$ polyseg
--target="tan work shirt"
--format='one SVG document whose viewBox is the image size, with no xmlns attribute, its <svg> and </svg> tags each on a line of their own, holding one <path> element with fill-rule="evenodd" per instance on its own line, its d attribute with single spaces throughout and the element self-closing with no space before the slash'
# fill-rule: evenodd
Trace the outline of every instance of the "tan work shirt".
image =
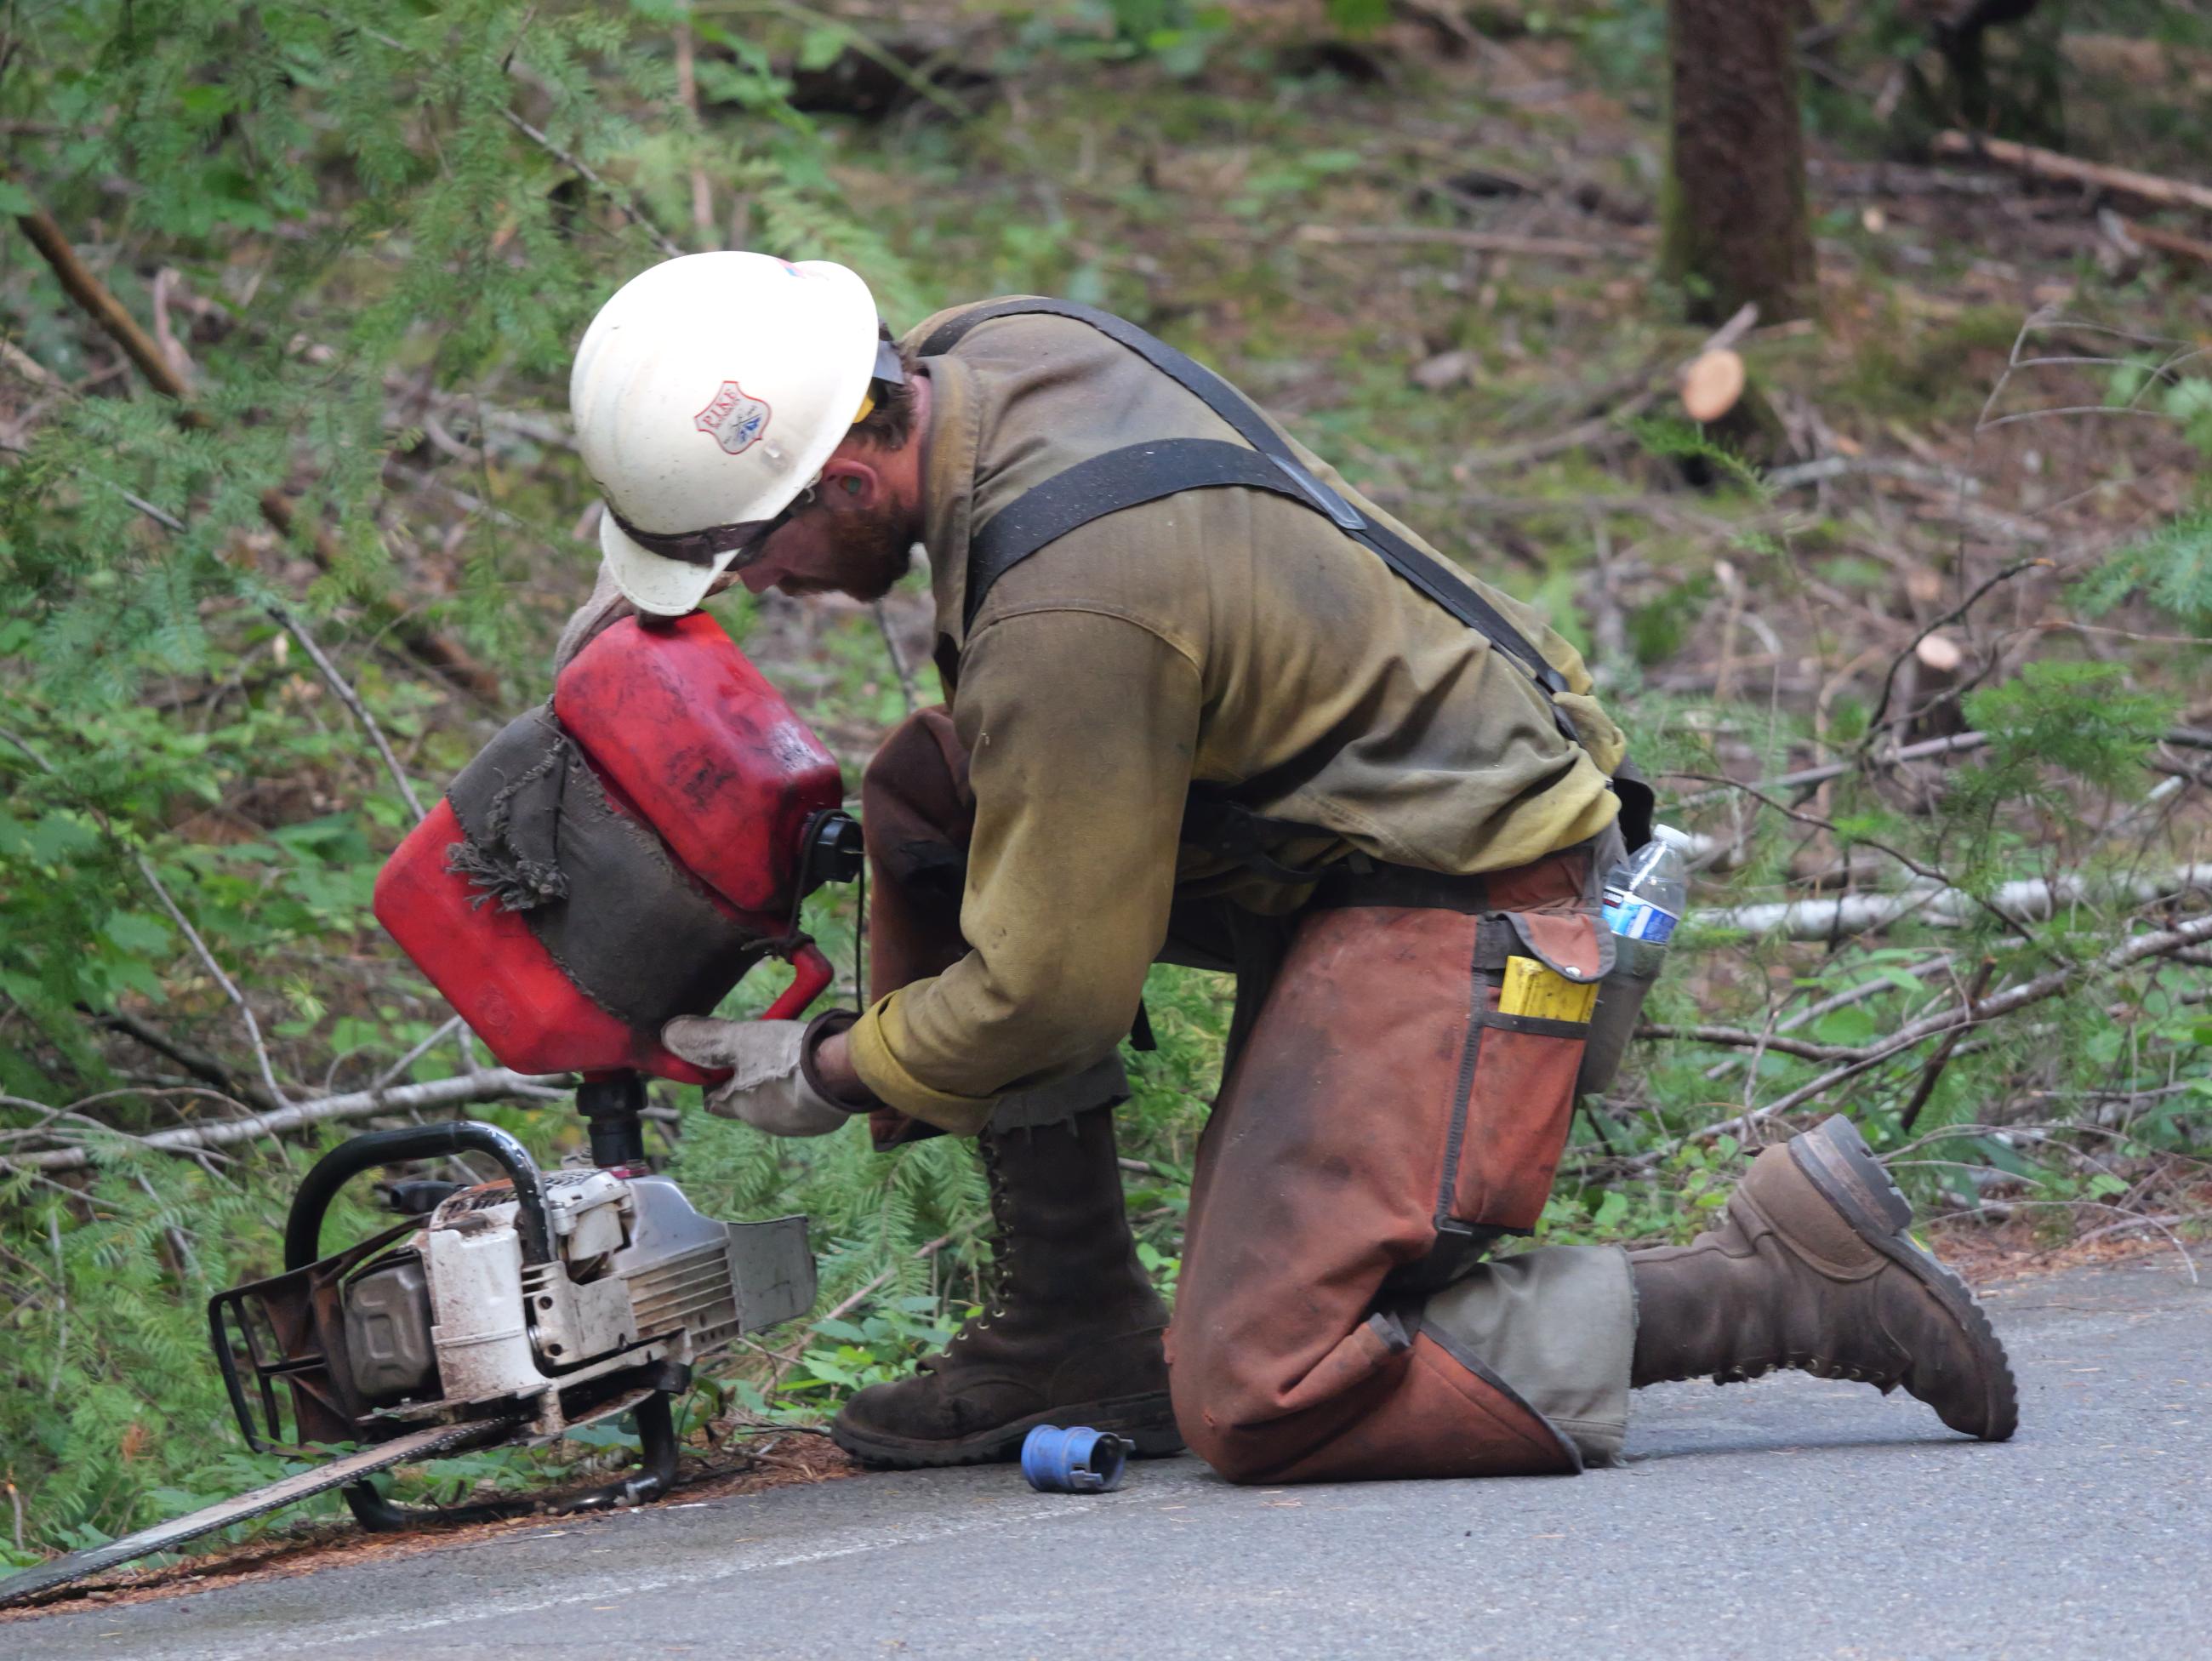
<svg viewBox="0 0 2212 1661">
<path fill-rule="evenodd" d="M 1315 830 L 1277 855 L 1302 869 L 1359 850 L 1382 861 L 1455 874 L 1516 867 L 1597 834 L 1617 812 L 1607 779 L 1626 748 L 1575 650 L 1524 605 L 1477 585 L 1569 680 L 1565 706 L 1585 743 L 1566 741 L 1526 672 L 1312 509 L 1268 492 L 1228 487 L 1190 491 L 1094 520 L 1031 555 L 994 583 L 971 630 L 963 626 L 969 535 L 1032 486 L 1090 457 L 1146 439 L 1237 437 L 1204 404 L 1127 349 L 1076 319 L 1020 314 L 978 324 L 945 355 L 926 360 L 933 396 L 924 481 L 925 537 L 953 721 L 969 752 L 976 812 L 961 921 L 971 952 L 944 973 L 892 992 L 862 1015 L 849 1040 L 858 1074 L 886 1104 L 961 1135 L 980 1129 L 999 1095 L 1070 1074 L 1101 1059 L 1130 1029 L 1176 891 L 1225 893 L 1256 911 L 1289 910 L 1307 891 L 1261 882 L 1178 839 L 1192 783 L 1221 786 L 1256 814 Z M 1300 447 L 1298 459 L 1367 515 L 1423 544 Z M 952 312 L 945 312 L 907 337 L 917 344 Z"/>
</svg>

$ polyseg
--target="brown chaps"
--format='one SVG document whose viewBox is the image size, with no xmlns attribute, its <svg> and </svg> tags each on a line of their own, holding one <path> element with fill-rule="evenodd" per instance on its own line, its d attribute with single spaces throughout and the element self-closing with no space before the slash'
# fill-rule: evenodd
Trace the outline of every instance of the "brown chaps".
<svg viewBox="0 0 2212 1661">
<path fill-rule="evenodd" d="M 1226 1075 L 1199 1150 L 1168 1355 L 1177 1425 L 1192 1448 L 1233 1481 L 1265 1482 L 1560 1472 L 1580 1469 L 1577 1445 L 1466 1342 L 1471 1324 L 1439 1317 L 1495 1238 L 1528 1232 L 1542 1210 L 1568 1131 L 1585 1029 L 1580 1023 L 1499 1012 L 1505 958 L 1533 958 L 1585 980 L 1602 966 L 1588 847 L 1460 883 L 1459 897 L 1391 905 L 1387 885 L 1352 891 L 1285 920 L 1260 919 L 1224 905 L 1177 905 L 1163 959 L 1236 970 L 1239 996 Z M 946 968 L 966 951 L 957 925 L 973 807 L 964 756 L 944 710 L 923 710 L 896 729 L 866 770 L 861 800 L 874 885 L 869 922 L 872 998 Z M 929 1132 L 886 1109 L 873 1122 L 879 1147 Z M 1583 1323 L 1621 1327 L 1620 1372 L 1630 1322 L 1625 1269 L 1618 1275 L 1620 1310 Z"/>
</svg>

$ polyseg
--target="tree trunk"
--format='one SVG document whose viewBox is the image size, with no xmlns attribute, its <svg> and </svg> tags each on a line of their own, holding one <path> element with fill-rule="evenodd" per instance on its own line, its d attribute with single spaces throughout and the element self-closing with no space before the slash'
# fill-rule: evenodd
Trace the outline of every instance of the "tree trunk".
<svg viewBox="0 0 2212 1661">
<path fill-rule="evenodd" d="M 2036 0 L 1971 0 L 1971 3 L 1954 3 L 1936 18 L 1932 34 L 1948 67 L 1952 107 L 1945 122 L 1975 131 L 2063 149 L 2065 143 L 2062 47 L 2063 8 L 2039 9 Z M 2000 24 L 2011 25 L 1999 39 L 1989 32 Z"/>
<path fill-rule="evenodd" d="M 1752 302 L 1769 323 L 1806 313 L 1814 302 L 1814 260 L 1807 208 L 1803 148 L 1793 37 L 1795 0 L 1669 0 L 1670 151 L 1662 250 L 1663 274 L 1686 289 L 1692 320 L 1717 322 Z"/>
</svg>

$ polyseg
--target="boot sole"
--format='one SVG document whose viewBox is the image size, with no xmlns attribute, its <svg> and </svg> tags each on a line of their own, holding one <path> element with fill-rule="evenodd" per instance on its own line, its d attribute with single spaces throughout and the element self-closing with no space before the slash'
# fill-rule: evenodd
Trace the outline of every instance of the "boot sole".
<svg viewBox="0 0 2212 1661">
<path fill-rule="evenodd" d="M 1134 1457 L 1143 1458 L 1170 1456 L 1182 1451 L 1185 1443 L 1174 1424 L 1171 1406 L 1163 1394 L 1058 1407 L 956 1441 L 924 1440 L 872 1433 L 835 1421 L 830 1429 L 831 1439 L 846 1452 L 872 1467 L 896 1469 L 943 1468 L 1016 1461 L 1027 1434 L 1037 1426 L 1087 1427 L 1123 1436 L 1134 1443 Z"/>
<path fill-rule="evenodd" d="M 2005 1350 L 1978 1302 L 1962 1280 L 1912 1241 L 1907 1231 L 1913 1217 L 1911 1205 L 1850 1120 L 1836 1115 L 1786 1144 L 1798 1168 L 1865 1240 L 1927 1288 L 1966 1333 L 1983 1361 L 1986 1379 L 1984 1427 L 1975 1434 L 1992 1442 L 2008 1440 L 2018 1427 L 2017 1387 Z"/>
</svg>

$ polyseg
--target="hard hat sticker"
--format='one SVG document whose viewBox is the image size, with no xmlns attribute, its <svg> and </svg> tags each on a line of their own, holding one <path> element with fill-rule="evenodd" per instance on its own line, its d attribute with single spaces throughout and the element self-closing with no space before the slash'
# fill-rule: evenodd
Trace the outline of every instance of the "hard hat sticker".
<svg viewBox="0 0 2212 1661">
<path fill-rule="evenodd" d="M 741 453 L 759 440 L 765 431 L 771 416 L 770 405 L 745 392 L 736 380 L 725 380 L 710 403 L 695 417 L 695 427 L 714 437 L 722 449 L 732 456 Z"/>
</svg>

